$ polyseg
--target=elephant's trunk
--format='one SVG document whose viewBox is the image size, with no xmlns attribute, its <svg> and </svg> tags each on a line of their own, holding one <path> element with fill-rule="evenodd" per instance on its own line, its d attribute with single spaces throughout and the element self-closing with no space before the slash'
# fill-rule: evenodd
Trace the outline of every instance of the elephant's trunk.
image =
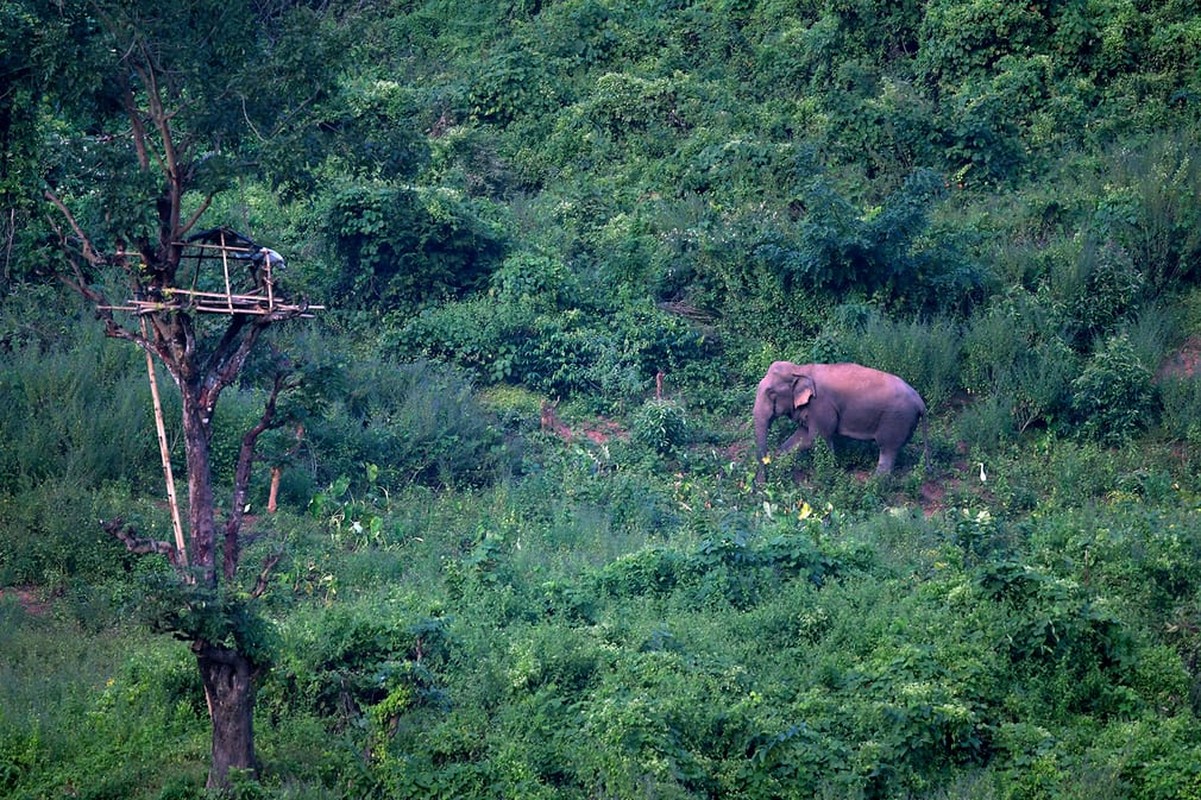
<svg viewBox="0 0 1201 800">
<path fill-rule="evenodd" d="M 753 412 L 754 428 L 756 444 L 756 454 L 758 469 L 762 468 L 763 460 L 767 453 L 767 439 L 768 429 L 773 418 L 774 405 L 761 389 L 757 396 Z"/>
</svg>

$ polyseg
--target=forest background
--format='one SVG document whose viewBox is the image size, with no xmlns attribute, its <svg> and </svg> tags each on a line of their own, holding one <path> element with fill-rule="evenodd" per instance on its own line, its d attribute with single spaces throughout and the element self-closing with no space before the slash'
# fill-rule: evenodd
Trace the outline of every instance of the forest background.
<svg viewBox="0 0 1201 800">
<path fill-rule="evenodd" d="M 131 165 L 129 140 L 102 133 L 122 102 L 109 81 L 122 55 L 104 34 L 126 24 L 185 87 L 182 125 L 210 146 L 193 161 L 200 227 L 229 226 L 286 255 L 282 287 L 327 309 L 273 331 L 271 350 L 286 353 L 306 380 L 282 427 L 263 438 L 249 505 L 256 551 L 280 556 L 265 585 L 257 718 L 261 780 L 236 783 L 235 797 L 1141 797 L 1201 797 L 1201 384 L 1193 375 L 1201 344 L 1201 11 L 1185 0 L 888 0 L 618 0 L 182 3 L 1 1 L 2 266 L 0 295 L 0 794 L 16 797 L 203 797 L 209 729 L 200 680 L 187 647 L 160 633 L 165 559 L 132 556 L 96 522 L 119 515 L 171 538 L 143 354 L 105 336 L 90 307 L 57 280 L 65 268 L 46 188 L 72 201 L 106 246 L 152 211 L 156 191 Z M 749 415 L 756 382 L 773 359 L 858 361 L 902 375 L 931 408 L 929 455 L 911 443 L 894 478 L 871 477 L 872 449 L 851 444 L 773 461 L 764 487 L 753 487 Z M 215 409 L 213 449 L 217 480 L 230 482 L 243 434 L 260 416 L 270 376 L 264 358 Z M 178 445 L 178 401 L 166 393 L 168 437 Z M 279 511 L 266 513 L 272 466 L 280 470 Z"/>
</svg>

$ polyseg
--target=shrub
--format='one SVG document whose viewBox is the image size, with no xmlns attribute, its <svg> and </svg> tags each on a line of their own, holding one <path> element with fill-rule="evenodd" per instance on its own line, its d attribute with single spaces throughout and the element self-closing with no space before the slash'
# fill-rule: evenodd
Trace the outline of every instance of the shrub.
<svg viewBox="0 0 1201 800">
<path fill-rule="evenodd" d="M 482 285 L 504 250 L 505 242 L 498 228 L 487 219 L 488 205 L 485 201 L 467 200 L 448 190 L 423 191 L 385 186 L 352 185 L 329 198 L 324 225 L 324 234 L 346 266 L 334 288 L 344 307 L 406 309 L 447 295 L 456 296 Z"/>
<path fill-rule="evenodd" d="M 1098 188 L 1098 199 L 1093 222 L 1100 236 L 1115 239 L 1130 255 L 1134 266 L 1152 289 L 1160 291 L 1177 287 L 1195 275 L 1201 251 L 1201 162 L 1193 137 L 1180 133 L 1166 133 L 1143 148 L 1123 148 L 1112 155 L 1112 169 L 1106 171 L 1107 185 Z"/>
<path fill-rule="evenodd" d="M 551 311 L 572 308 L 577 304 L 579 289 L 577 278 L 562 262 L 549 256 L 528 252 L 523 252 L 510 255 L 489 278 L 489 293 L 498 303 L 507 304 L 526 302 L 533 303 L 538 310 Z"/>
<path fill-rule="evenodd" d="M 156 508 L 151 499 L 136 499 L 130 495 L 128 484 L 111 483 L 101 490 L 92 490 L 55 480 L 47 481 L 32 489 L 13 495 L 0 495 L 0 584 L 38 584 L 62 590 L 81 583 L 97 583 L 124 576 L 136 561 L 120 543 L 101 529 L 99 520 L 120 516 L 137 527 L 140 533 L 158 539 L 171 540 L 170 523 L 164 509 Z"/>
<path fill-rule="evenodd" d="M 376 596 L 323 608 L 296 609 L 281 629 L 284 645 L 280 662 L 264 687 L 264 704 L 278 713 L 286 709 L 326 715 L 331 726 L 338 727 L 358 721 L 371 707 L 383 714 L 382 704 L 397 690 L 396 700 L 406 693 L 412 706 L 441 702 L 432 670 L 443 667 L 449 654 L 450 636 L 446 621 L 438 617 L 423 617 L 413 611 L 422 601 L 408 597 L 392 598 L 385 610 Z"/>
<path fill-rule="evenodd" d="M 1170 376 L 1158 382 L 1158 390 L 1162 407 L 1161 424 L 1165 433 L 1172 438 L 1192 444 L 1201 444 L 1201 377 L 1195 375 L 1185 376 Z"/>
<path fill-rule="evenodd" d="M 657 371 L 673 371 L 707 352 L 705 337 L 687 321 L 645 303 L 631 303 L 603 316 L 590 310 L 548 302 L 543 290 L 564 292 L 563 304 L 574 291 L 570 279 L 548 281 L 536 271 L 540 259 L 507 264 L 497 275 L 491 296 L 450 303 L 426 311 L 409 321 L 397 335 L 401 347 L 415 355 L 448 360 L 474 370 L 489 380 L 517 382 L 549 396 L 581 396 L 602 410 L 644 398 Z"/>
<path fill-rule="evenodd" d="M 774 274 L 784 292 L 815 292 L 835 297 L 851 292 L 879 298 L 891 308 L 913 311 L 945 308 L 977 288 L 970 285 L 957 285 L 956 275 L 974 283 L 973 274 L 956 269 L 962 260 L 952 242 L 936 241 L 928 235 L 930 214 L 944 194 L 943 179 L 929 170 L 915 170 L 901 186 L 878 207 L 864 211 L 836 190 L 829 180 L 820 176 L 811 180 L 796 202 L 807 211 L 793 231 L 764 232 L 753 252 L 754 258 Z"/>
<path fill-rule="evenodd" d="M 132 345 L 105 337 L 99 326 L 85 321 L 61 330 L 46 348 L 36 341 L 0 357 L 0 441 L 0 490 L 11 491 L 49 479 L 63 480 L 82 487 L 95 487 L 106 481 L 124 479 L 140 485 L 161 484 L 160 460 L 154 432 L 144 356 Z M 160 386 L 169 387 L 169 381 L 160 381 Z"/>
<path fill-rule="evenodd" d="M 1081 421 L 1081 430 L 1083 434 L 1106 445 L 1120 444 L 1130 439 L 1154 420 L 1156 411 L 1151 371 L 1138 360 L 1127 336 L 1123 334 L 1109 338 L 1087 362 L 1081 375 L 1072 382 L 1072 409 Z"/>
<path fill-rule="evenodd" d="M 631 435 L 634 440 L 661 455 L 671 454 L 688 442 L 690 424 L 685 409 L 677 403 L 670 400 L 653 399 L 648 401 L 635 413 L 631 426 Z"/>
<path fill-rule="evenodd" d="M 1011 397 L 997 394 L 989 394 L 976 399 L 955 417 L 954 428 L 957 439 L 965 443 L 970 451 L 994 452 L 1003 444 L 1010 440 L 1016 430 L 1013 412 L 1013 401 Z"/>
<path fill-rule="evenodd" d="M 314 422 L 306 436 L 306 446 L 315 460 L 320 484 L 328 483 L 342 476 L 361 476 L 364 462 L 378 465 L 383 486 L 412 482 L 443 486 L 486 482 L 497 475 L 505 461 L 498 432 L 490 424 L 490 417 L 477 402 L 471 379 L 458 368 L 421 361 L 405 363 L 382 359 L 367 359 L 350 366 L 347 384 L 352 390 L 330 408 L 320 422 Z"/>
<path fill-rule="evenodd" d="M 1007 54 L 1021 51 L 1039 39 L 1045 22 L 1034 7 L 995 4 L 984 0 L 939 0 L 929 4 L 921 28 L 922 43 L 918 67 L 923 77 L 932 84 L 954 85 L 970 76 L 984 73 L 993 67 Z"/>
<path fill-rule="evenodd" d="M 526 47 L 515 46 L 513 50 L 476 62 L 467 99 L 468 109 L 474 120 L 506 125 L 523 116 L 538 116 L 559 105 L 561 100 L 547 67 L 548 61 L 542 54 Z"/>
<path fill-rule="evenodd" d="M 588 104 L 588 110 L 593 122 L 618 138 L 635 133 L 654 132 L 658 138 L 668 134 L 673 128 L 677 130 L 688 127 L 688 123 L 679 117 L 680 88 L 672 78 L 647 79 L 622 73 L 607 73 L 599 77 Z"/>
<path fill-rule="evenodd" d="M 1080 340 L 1088 342 L 1097 336 L 1112 333 L 1121 320 L 1135 308 L 1144 288 L 1144 279 L 1125 250 L 1113 242 L 1098 243 L 1090 240 L 1085 242 L 1076 256 L 1067 285 L 1060 287 L 1061 301 L 1066 307 L 1068 317 Z"/>
<path fill-rule="evenodd" d="M 1061 335 L 1062 323 L 1057 311 L 1045 295 L 1031 295 L 1017 289 L 998 301 L 986 312 L 975 317 L 969 325 L 963 340 L 964 363 L 963 372 L 964 386 L 970 392 L 981 395 L 997 395 L 1008 399 L 1016 427 L 1019 432 L 1036 423 L 1049 424 L 1056 420 L 1069 406 L 1071 380 L 1078 374 L 1077 356 Z"/>
<path fill-rule="evenodd" d="M 426 140 L 419 130 L 421 110 L 416 104 L 416 91 L 398 81 L 377 79 L 373 76 L 347 80 L 341 83 L 341 96 L 328 106 L 330 117 L 324 120 L 324 128 L 337 129 L 338 135 L 329 142 L 330 149 L 335 151 L 349 171 L 362 178 L 406 179 L 416 173 L 426 159 Z"/>
</svg>

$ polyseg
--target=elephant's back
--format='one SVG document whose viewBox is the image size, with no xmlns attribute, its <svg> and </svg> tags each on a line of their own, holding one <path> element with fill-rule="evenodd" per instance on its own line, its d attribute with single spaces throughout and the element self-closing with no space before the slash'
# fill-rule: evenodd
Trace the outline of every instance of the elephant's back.
<svg viewBox="0 0 1201 800">
<path fill-rule="evenodd" d="M 840 386 L 849 387 L 853 391 L 879 392 L 893 395 L 897 399 L 905 399 L 910 401 L 924 414 L 926 410 L 925 404 L 917 390 L 900 376 L 871 367 L 852 362 L 836 363 L 812 366 L 820 369 L 828 381 L 832 379 Z"/>
</svg>

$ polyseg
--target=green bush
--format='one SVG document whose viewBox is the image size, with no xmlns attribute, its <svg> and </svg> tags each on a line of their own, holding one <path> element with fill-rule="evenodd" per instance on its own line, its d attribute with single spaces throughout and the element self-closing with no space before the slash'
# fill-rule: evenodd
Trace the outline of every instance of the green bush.
<svg viewBox="0 0 1201 800">
<path fill-rule="evenodd" d="M 1045 22 L 1034 8 L 996 5 L 985 0 L 958 2 L 939 0 L 928 7 L 920 30 L 924 45 L 921 49 L 918 66 L 926 81 L 952 86 L 973 75 L 985 74 L 1006 55 L 1022 51 L 1041 39 L 1045 32 Z"/>
<path fill-rule="evenodd" d="M 996 394 L 989 394 L 981 397 L 976 397 L 955 417 L 954 428 L 957 439 L 965 444 L 969 453 L 996 452 L 1005 444 L 1011 441 L 1017 430 L 1013 414 L 1014 406 L 1011 396 Z"/>
<path fill-rule="evenodd" d="M 1194 445 L 1201 444 L 1201 377 L 1195 376 L 1173 376 L 1162 379 L 1157 386 L 1162 409 L 1160 421 L 1165 433 L 1171 438 Z"/>
<path fill-rule="evenodd" d="M 556 84 L 547 68 L 549 62 L 540 53 L 524 47 L 515 48 L 476 62 L 467 99 L 469 114 L 477 121 L 506 125 L 523 116 L 537 116 L 559 106 L 561 101 L 556 91 Z"/>
<path fill-rule="evenodd" d="M 925 312 L 956 308 L 979 293 L 981 277 L 966 266 L 954 240 L 930 236 L 930 215 L 945 194 L 943 178 L 927 170 L 915 170 L 898 189 L 878 206 L 864 211 L 837 191 L 822 175 L 811 180 L 798 200 L 807 210 L 793 231 L 764 231 L 752 254 L 772 273 L 785 292 L 816 292 L 834 299 L 850 294 L 877 298 L 890 311 Z"/>
<path fill-rule="evenodd" d="M 1035 424 L 1049 425 L 1060 419 L 1069 410 L 1071 381 L 1078 375 L 1078 358 L 1062 335 L 1063 325 L 1061 317 L 1045 295 L 1014 291 L 999 299 L 985 312 L 974 317 L 964 336 L 963 345 L 964 360 L 963 379 L 965 387 L 970 393 L 980 396 L 994 395 L 1007 398 L 1016 429 L 1020 433 Z"/>
<path fill-rule="evenodd" d="M 898 375 L 917 389 L 930 409 L 936 409 L 950 399 L 960 386 L 959 369 L 961 334 L 956 325 L 949 320 L 940 318 L 927 322 L 914 321 L 904 322 L 891 320 L 872 312 L 865 320 L 850 323 L 847 330 L 838 332 L 843 354 L 850 360 Z"/>
<path fill-rule="evenodd" d="M 329 607 L 293 611 L 288 625 L 282 629 L 282 657 L 263 689 L 263 705 L 277 713 L 312 713 L 322 716 L 330 728 L 341 729 L 349 725 L 364 725 L 373 714 L 381 732 L 387 729 L 395 716 L 411 712 L 423 704 L 436 705 L 442 701 L 434 671 L 444 665 L 449 654 L 450 636 L 445 620 L 436 617 L 422 618 L 383 609 L 371 599 Z"/>
<path fill-rule="evenodd" d="M 489 294 L 499 304 L 512 304 L 529 303 L 541 311 L 556 311 L 577 307 L 580 290 L 578 278 L 561 262 L 551 257 L 536 253 L 522 252 L 508 256 L 489 278 Z"/>
<path fill-rule="evenodd" d="M 1100 236 L 1115 239 L 1129 254 L 1135 268 L 1149 287 L 1157 291 L 1170 290 L 1182 285 L 1195 275 L 1201 250 L 1201 173 L 1201 160 L 1194 140 L 1184 133 L 1170 132 L 1158 136 L 1145 146 L 1113 152 L 1105 186 L 1098 189 L 1093 223 Z"/>
<path fill-rule="evenodd" d="M 690 434 L 690 423 L 684 408 L 674 401 L 653 399 L 646 402 L 634 415 L 631 425 L 631 436 L 633 440 L 661 455 L 668 455 L 677 451 L 688 442 Z"/>
<path fill-rule="evenodd" d="M 111 483 L 98 491 L 51 479 L 30 490 L 14 494 L 0 494 L 0 585 L 27 584 L 55 587 L 61 591 L 73 586 L 99 584 L 107 580 L 123 578 L 136 561 L 117 540 L 102 530 L 100 521 L 120 517 L 136 527 L 140 535 L 168 541 L 173 537 L 166 509 L 155 507 L 156 497 L 134 497 L 127 484 Z"/>
<path fill-rule="evenodd" d="M 186 778 L 202 785 L 207 743 L 207 715 L 194 657 L 178 643 L 167 640 L 150 641 L 128 629 L 118 628 L 90 634 L 46 615 L 9 617 L 0 609 L 5 634 L 0 659 L 0 700 L 6 712 L 0 720 L 0 790 L 8 797 L 43 797 L 63 793 L 64 787 L 82 787 L 77 792 L 94 798 L 155 798 L 161 784 Z M 164 761 L 163 752 L 173 753 Z"/>
<path fill-rule="evenodd" d="M 488 380 L 521 383 L 548 396 L 579 397 L 593 404 L 598 411 L 645 398 L 658 371 L 672 372 L 708 352 L 704 335 L 685 320 L 642 302 L 629 304 L 606 315 L 590 309 L 557 305 L 551 300 L 558 291 L 564 295 L 559 302 L 566 302 L 574 291 L 571 280 L 557 281 L 553 271 L 547 275 L 537 271 L 546 263 L 536 258 L 509 264 L 498 274 L 492 294 L 428 309 L 407 322 L 397 335 L 400 348 L 415 355 L 451 361 L 476 371 Z"/>
<path fill-rule="evenodd" d="M 1082 434 L 1107 445 L 1114 445 L 1126 442 L 1153 423 L 1157 417 L 1151 371 L 1138 360 L 1127 336 L 1123 334 L 1107 339 L 1103 345 L 1086 363 L 1082 372 L 1072 383 L 1072 410 L 1080 420 Z"/>
<path fill-rule="evenodd" d="M 1100 243 L 1087 239 L 1082 243 L 1072 242 L 1071 249 L 1077 252 L 1066 256 L 1071 263 L 1061 270 L 1056 270 L 1051 276 L 1058 303 L 1064 307 L 1066 323 L 1072 327 L 1077 341 L 1086 347 L 1096 337 L 1113 333 L 1118 325 L 1135 310 L 1144 290 L 1144 278 L 1124 249 L 1112 242 Z"/>
<path fill-rule="evenodd" d="M 448 296 L 458 296 L 482 286 L 504 251 L 505 241 L 498 225 L 490 218 L 493 209 L 484 201 L 466 199 L 448 190 L 424 190 L 360 184 L 347 187 L 328 197 L 323 232 L 345 266 L 333 289 L 343 308 L 408 309 Z"/>
<path fill-rule="evenodd" d="M 328 147 L 351 173 L 363 179 L 381 178 L 387 180 L 411 178 L 424 164 L 428 145 L 418 126 L 422 110 L 415 105 L 416 92 L 397 81 L 360 77 L 343 82 L 337 101 L 329 103 L 330 113 L 324 125 L 338 130 L 339 135 L 328 143 Z"/>
</svg>

